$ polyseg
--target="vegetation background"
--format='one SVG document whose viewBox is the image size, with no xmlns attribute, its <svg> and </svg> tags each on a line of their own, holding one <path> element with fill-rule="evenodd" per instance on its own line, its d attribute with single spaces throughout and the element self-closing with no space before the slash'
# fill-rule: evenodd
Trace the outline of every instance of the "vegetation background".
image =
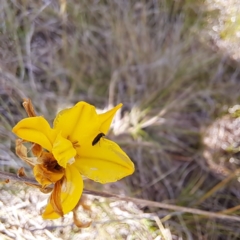
<svg viewBox="0 0 240 240">
<path fill-rule="evenodd" d="M 31 98 L 38 114 L 43 115 L 51 122 L 58 111 L 81 100 L 89 102 L 101 110 L 109 108 L 120 102 L 125 105 L 116 118 L 108 137 L 121 145 L 135 163 L 136 171 L 132 176 L 114 184 L 102 185 L 86 181 L 86 187 L 150 200 L 234 215 L 239 215 L 239 202 L 240 196 L 239 183 L 237 174 L 240 162 L 239 154 L 240 126 L 238 115 L 240 99 L 240 54 L 239 47 L 240 29 L 239 0 L 68 0 L 0 0 L 0 170 L 15 173 L 20 166 L 27 167 L 14 155 L 15 137 L 11 132 L 11 128 L 26 115 L 21 104 L 23 98 Z M 165 228 L 165 239 L 240 239 L 239 223 L 222 220 L 210 219 L 194 214 L 187 214 L 143 206 L 137 206 L 132 203 L 88 196 L 91 211 L 83 213 L 82 219 L 89 218 L 93 220 L 92 226 L 86 229 L 79 229 L 73 225 L 70 216 L 54 221 L 43 221 L 39 213 L 46 202 L 47 196 L 32 188 L 13 182 L 6 184 L 3 180 L 0 184 L 0 239 L 164 239 L 160 219 Z"/>
</svg>

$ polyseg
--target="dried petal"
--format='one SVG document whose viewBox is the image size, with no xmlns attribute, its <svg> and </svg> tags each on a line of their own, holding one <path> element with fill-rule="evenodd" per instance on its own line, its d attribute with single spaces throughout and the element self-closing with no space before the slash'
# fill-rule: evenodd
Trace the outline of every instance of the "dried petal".
<svg viewBox="0 0 240 240">
<path fill-rule="evenodd" d="M 25 182 L 26 185 L 37 188 L 42 192 L 46 194 L 51 192 L 51 191 L 54 189 L 50 187 L 44 188 L 41 187 L 43 186 L 39 186 L 41 185 L 31 183 Z"/>
<path fill-rule="evenodd" d="M 91 207 L 88 203 L 88 199 L 87 199 L 86 195 L 82 195 L 79 201 L 77 206 L 75 207 L 78 208 L 79 206 L 83 206 L 82 207 L 84 210 L 91 211 Z"/>
<path fill-rule="evenodd" d="M 41 154 L 43 150 L 41 146 L 38 144 L 34 143 L 32 147 L 32 152 L 35 156 L 39 157 Z"/>
<path fill-rule="evenodd" d="M 77 211 L 75 208 L 73 211 L 73 217 L 74 223 L 77 227 L 82 228 L 88 228 L 92 223 L 92 221 L 86 222 L 81 221 L 78 217 L 77 215 Z"/>
<path fill-rule="evenodd" d="M 20 139 L 17 139 L 16 142 L 16 148 L 15 148 L 17 156 L 32 167 L 34 167 L 37 162 L 37 158 L 33 157 L 27 157 L 27 149 L 23 144 L 24 141 Z"/>
<path fill-rule="evenodd" d="M 18 177 L 22 177 L 26 176 L 25 172 L 23 167 L 20 167 L 22 168 L 18 169 L 17 175 Z"/>
<path fill-rule="evenodd" d="M 24 99 L 23 104 L 22 104 L 29 117 L 33 117 L 37 116 L 35 112 L 34 108 L 30 99 Z"/>
<path fill-rule="evenodd" d="M 52 192 L 53 188 L 49 187 L 45 188 L 40 188 L 40 191 L 45 194 L 47 194 L 51 192 Z"/>
<path fill-rule="evenodd" d="M 52 205 L 54 212 L 58 214 L 59 216 L 63 217 L 63 212 L 61 200 L 61 192 L 62 184 L 63 180 L 59 180 L 59 181 L 55 183 L 54 189 L 50 197 L 50 204 Z"/>
</svg>

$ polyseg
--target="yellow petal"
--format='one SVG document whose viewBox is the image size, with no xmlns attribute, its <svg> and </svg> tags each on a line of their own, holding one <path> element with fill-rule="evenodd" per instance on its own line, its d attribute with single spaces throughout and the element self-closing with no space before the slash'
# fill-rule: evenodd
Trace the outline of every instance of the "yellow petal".
<svg viewBox="0 0 240 240">
<path fill-rule="evenodd" d="M 69 212 L 74 209 L 74 208 L 77 204 L 81 196 L 83 188 L 83 180 L 78 170 L 72 165 L 68 165 L 66 169 L 65 178 L 62 185 L 61 192 L 61 201 L 63 213 L 65 214 Z M 47 205 L 45 210 L 42 216 L 45 219 L 55 219 L 61 217 L 60 215 L 55 212 L 53 207 L 50 202 Z"/>
<path fill-rule="evenodd" d="M 12 130 L 17 136 L 27 141 L 39 144 L 39 145 L 48 150 L 51 151 L 54 139 L 55 139 L 56 135 L 56 131 L 52 129 L 51 128 L 48 123 L 44 118 L 40 116 L 41 117 L 34 117 L 26 118 L 17 123 L 13 129 Z"/>
<path fill-rule="evenodd" d="M 62 130 L 62 136 L 69 139 L 72 142 L 76 142 L 80 145 L 88 139 L 92 138 L 88 136 L 94 136 L 98 131 L 99 133 L 100 124 L 98 120 L 98 116 L 96 112 L 95 107 L 85 102 L 78 102 L 74 107 L 67 109 L 64 110 L 60 112 L 59 113 L 54 121 L 54 129 L 57 129 L 58 131 Z"/>
<path fill-rule="evenodd" d="M 78 151 L 78 158 L 77 156 L 75 162 L 73 165 L 77 167 L 81 174 L 97 182 L 106 183 L 110 182 L 114 182 L 120 179 L 133 173 L 134 171 L 134 165 L 125 152 L 115 143 L 111 141 L 104 138 L 101 138 L 97 144 L 93 146 L 91 144 L 82 146 Z"/>
<path fill-rule="evenodd" d="M 74 161 L 74 156 L 76 155 L 76 151 L 73 147 L 72 143 L 67 139 L 62 137 L 61 134 L 62 133 L 59 133 L 56 138 L 55 142 L 53 144 L 52 152 L 59 165 L 65 168 L 66 168 L 68 162 L 69 163 Z"/>
<path fill-rule="evenodd" d="M 113 119 L 118 109 L 120 109 L 122 107 L 122 103 L 119 104 L 112 109 L 105 113 L 97 115 L 99 116 L 99 120 L 101 124 L 100 131 L 101 132 L 105 133 L 103 134 L 107 134 L 107 133 L 109 129 Z"/>
</svg>

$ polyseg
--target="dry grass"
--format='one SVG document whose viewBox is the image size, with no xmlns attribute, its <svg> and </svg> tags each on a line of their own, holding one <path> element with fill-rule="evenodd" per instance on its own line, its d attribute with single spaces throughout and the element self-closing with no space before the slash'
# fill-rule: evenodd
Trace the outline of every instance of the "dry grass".
<svg viewBox="0 0 240 240">
<path fill-rule="evenodd" d="M 0 136 L 0 165 L 2 170 L 15 172 L 22 164 L 13 153 L 15 136 L 11 133 L 11 127 L 25 115 L 20 103 L 23 97 L 30 97 L 36 107 L 38 114 L 43 115 L 51 122 L 59 109 L 83 100 L 93 104 L 101 109 L 110 107 L 119 102 L 123 102 L 124 108 L 115 121 L 108 137 L 117 141 L 132 158 L 136 166 L 135 174 L 118 183 L 101 186 L 99 184 L 85 183 L 89 187 L 124 193 L 129 196 L 133 196 L 211 211 L 219 212 L 237 206 L 239 201 L 239 193 L 232 191 L 232 183 L 235 189 L 239 182 L 234 178 L 227 182 L 208 165 L 204 155 L 205 147 L 202 143 L 206 130 L 217 118 L 226 114 L 229 107 L 239 103 L 239 63 L 231 51 L 226 52 L 215 38 L 208 40 L 212 35 L 210 28 L 222 11 L 213 11 L 214 3 L 209 1 L 109 1 L 86 1 L 63 1 L 0 0 L 0 111 L 1 115 Z M 116 202 L 105 202 L 100 199 L 94 199 L 93 206 L 98 202 L 95 212 L 109 216 L 104 221 L 96 222 L 90 230 L 83 230 L 78 236 L 84 239 L 123 239 L 155 239 L 159 233 L 159 226 L 153 218 L 148 218 L 143 214 L 152 213 L 163 219 L 164 226 L 170 229 L 173 239 L 237 239 L 239 232 L 238 224 L 221 221 L 207 220 L 196 215 L 172 213 L 165 210 L 158 210 L 146 207 L 131 214 L 131 206 L 120 213 L 126 217 L 126 221 L 117 217 L 114 206 L 123 204 Z M 60 225 L 70 224 L 69 228 L 55 227 L 59 223 L 43 222 L 35 215 L 35 210 L 30 201 L 20 214 L 30 214 L 30 218 L 47 229 L 58 228 L 50 231 L 60 239 L 75 233 L 74 227 L 67 220 Z M 18 185 L 3 186 L 0 187 L 4 194 L 10 193 L 23 202 L 27 201 L 28 195 L 33 189 L 18 190 Z M 20 216 L 10 212 L 12 219 L 2 224 L 0 232 L 7 237 L 18 239 L 5 231 L 16 233 L 15 221 Z M 26 231 L 31 232 L 31 222 L 27 219 L 18 225 L 17 232 L 27 224 Z M 47 239 L 52 237 L 40 231 L 38 236 L 33 234 L 29 239 L 41 238 Z M 34 193 L 37 199 L 42 199 L 42 194 Z M 230 214 L 238 214 L 239 210 L 234 208 Z M 145 216 L 146 221 L 139 219 L 138 215 Z M 0 198 L 0 203 L 7 204 L 5 200 Z M 217 188 L 213 188 L 218 186 L 220 180 L 224 183 Z M 66 235 L 60 235 L 63 230 Z"/>
</svg>

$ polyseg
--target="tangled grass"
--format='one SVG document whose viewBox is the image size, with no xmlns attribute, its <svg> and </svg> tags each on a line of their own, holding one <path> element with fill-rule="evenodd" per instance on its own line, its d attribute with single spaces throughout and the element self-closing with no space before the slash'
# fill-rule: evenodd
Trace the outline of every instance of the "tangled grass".
<svg viewBox="0 0 240 240">
<path fill-rule="evenodd" d="M 209 129 L 217 119 L 227 114 L 229 108 L 239 103 L 239 75 L 240 71 L 236 46 L 234 51 L 229 45 L 233 31 L 238 31 L 238 25 L 234 25 L 228 37 L 228 25 L 221 21 L 223 31 L 213 31 L 218 23 L 216 19 L 221 19 L 221 8 L 214 9 L 214 1 L 174 1 L 170 0 L 160 1 L 90 0 L 72 1 L 58 0 L 34 1 L 0 0 L 0 133 L 0 162 L 1 170 L 15 172 L 22 164 L 14 154 L 14 137 L 10 129 L 25 115 L 21 103 L 22 98 L 31 98 L 38 112 L 51 121 L 58 110 L 81 100 L 94 104 L 101 110 L 123 101 L 124 107 L 121 113 L 117 116 L 108 137 L 118 142 L 132 158 L 136 166 L 135 174 L 117 183 L 101 186 L 86 181 L 85 185 L 89 188 L 121 193 L 130 196 L 217 212 L 228 211 L 229 214 L 238 215 L 239 189 L 239 183 L 234 175 L 229 181 L 223 181 L 228 175 L 223 176 L 209 164 L 209 153 L 212 159 L 209 142 L 217 140 L 229 145 L 234 144 L 225 139 L 231 138 L 235 130 L 224 132 L 224 136 L 217 137 L 221 131 Z M 76 236 L 80 239 L 115 239 L 162 239 L 157 237 L 160 233 L 158 221 L 152 219 L 152 213 L 157 216 L 171 233 L 172 239 L 237 239 L 239 235 L 238 223 L 208 219 L 191 214 L 185 214 L 156 209 L 147 206 L 141 209 L 128 203 L 123 209 L 122 203 L 112 202 L 97 198 L 91 201 L 95 209 L 95 223 L 90 230 L 75 230 L 67 218 L 61 223 L 44 222 L 35 216 L 32 204 L 43 201 L 41 194 L 34 192 L 35 200 L 29 200 L 32 189 L 11 185 L 2 184 L 0 189 L 4 194 L 11 193 L 15 199 L 0 197 L 0 204 L 12 206 L 19 202 L 30 202 L 25 207 L 21 207 L 20 215 L 12 213 L 2 223 L 0 232 L 5 237 L 35 239 L 32 230 L 32 225 L 43 226 L 39 231 L 38 239 L 47 239 L 53 237 L 51 231 L 58 239 Z M 24 220 L 15 220 L 26 213 L 29 217 Z M 233 143 L 238 147 L 238 137 Z M 215 165 L 221 164 L 215 157 Z M 102 218 L 107 222 L 96 222 Z M 239 165 L 236 159 L 234 169 Z M 219 42 L 223 32 L 225 37 Z M 217 134 L 212 137 L 210 131 Z M 225 48 L 221 49 L 223 41 Z M 117 217 L 116 212 L 123 217 Z M 65 228 L 67 224 L 72 227 Z"/>
</svg>

